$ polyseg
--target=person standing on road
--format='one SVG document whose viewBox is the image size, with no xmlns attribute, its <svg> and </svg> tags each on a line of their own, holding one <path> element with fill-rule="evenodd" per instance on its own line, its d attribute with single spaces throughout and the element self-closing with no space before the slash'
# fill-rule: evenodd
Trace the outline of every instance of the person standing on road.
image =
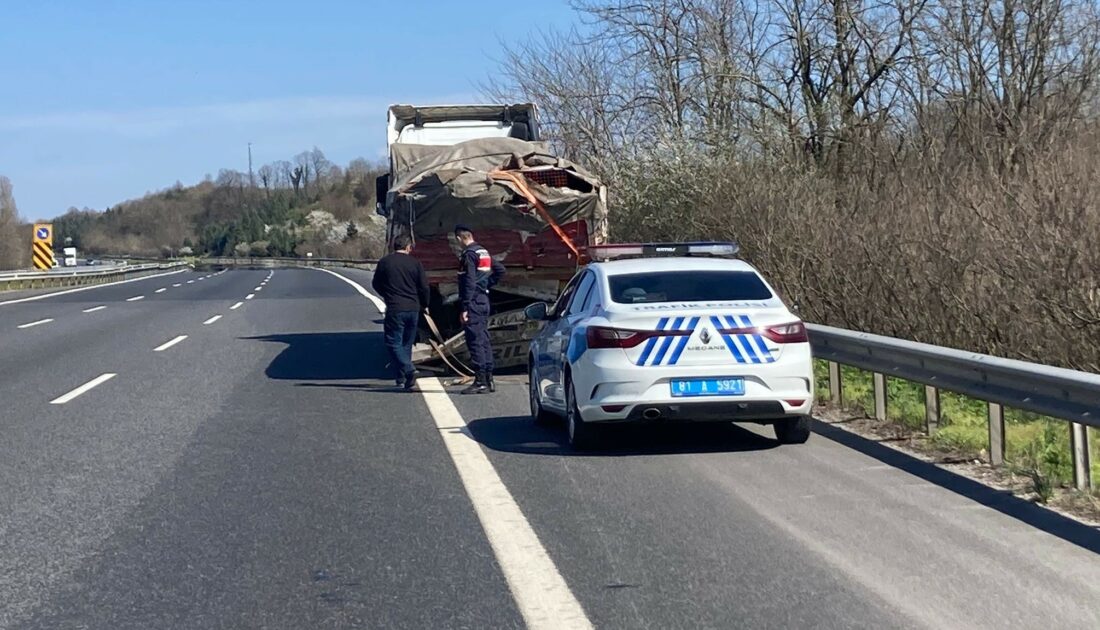
<svg viewBox="0 0 1100 630">
<path fill-rule="evenodd" d="M 464 225 L 457 225 L 454 232 L 456 239 L 464 248 L 460 256 L 458 275 L 459 296 L 462 310 L 460 315 L 468 350 L 476 371 L 475 380 L 469 387 L 463 390 L 462 394 L 482 394 L 496 391 L 493 376 L 493 356 L 488 331 L 488 321 L 490 313 L 489 289 L 498 283 L 506 271 L 501 263 L 493 259 L 487 250 L 475 242 L 472 231 Z"/>
<path fill-rule="evenodd" d="M 395 379 L 398 386 L 410 391 L 415 384 L 416 372 L 411 359 L 411 353 L 419 322 L 419 312 L 428 308 L 430 291 L 426 273 L 421 263 L 411 255 L 411 238 L 400 234 L 393 241 L 394 252 L 384 257 L 378 262 L 372 281 L 372 286 L 385 302 L 386 308 L 384 319 L 384 342 L 395 371 Z"/>
</svg>

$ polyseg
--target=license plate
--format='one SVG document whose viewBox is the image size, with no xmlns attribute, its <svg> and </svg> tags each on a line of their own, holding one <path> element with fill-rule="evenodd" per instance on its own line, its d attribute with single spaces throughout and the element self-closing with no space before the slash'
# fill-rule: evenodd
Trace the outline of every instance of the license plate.
<svg viewBox="0 0 1100 630">
<path fill-rule="evenodd" d="M 744 378 L 738 377 L 734 378 L 700 379 L 673 379 L 670 384 L 672 397 L 705 396 L 736 396 L 745 395 Z"/>
</svg>

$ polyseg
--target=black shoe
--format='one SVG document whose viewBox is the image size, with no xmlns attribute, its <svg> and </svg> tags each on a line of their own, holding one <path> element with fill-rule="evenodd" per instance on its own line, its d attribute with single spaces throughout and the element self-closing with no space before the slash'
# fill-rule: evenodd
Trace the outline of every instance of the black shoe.
<svg viewBox="0 0 1100 630">
<path fill-rule="evenodd" d="M 488 390 L 491 394 L 496 392 L 495 383 L 493 378 L 493 374 L 490 372 L 486 372 L 486 376 L 485 378 Z"/>
<path fill-rule="evenodd" d="M 483 372 L 478 372 L 473 383 L 468 387 L 460 392 L 464 395 L 488 393 L 488 387 L 487 380 Z"/>
<path fill-rule="evenodd" d="M 415 387 L 416 381 L 420 373 L 414 370 L 406 375 L 403 384 L 405 391 L 411 391 Z"/>
</svg>

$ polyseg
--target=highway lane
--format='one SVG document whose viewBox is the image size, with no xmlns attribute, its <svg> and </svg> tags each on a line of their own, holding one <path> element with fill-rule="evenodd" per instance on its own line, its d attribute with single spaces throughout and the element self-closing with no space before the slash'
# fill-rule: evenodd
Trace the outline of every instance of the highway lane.
<svg viewBox="0 0 1100 630">
<path fill-rule="evenodd" d="M 214 296 L 222 306 L 251 294 L 256 296 L 208 327 L 206 302 L 163 304 L 159 340 L 186 333 L 188 338 L 158 355 L 148 335 L 132 344 L 120 338 L 103 342 L 118 351 L 80 368 L 88 378 L 108 368 L 119 376 L 62 407 L 38 405 L 20 440 L 0 444 L 0 477 L 9 482 L 0 502 L 16 508 L 0 522 L 0 618 L 0 627 L 288 627 L 520 627 L 518 614 L 469 505 L 416 395 L 372 390 L 379 352 L 377 312 L 337 279 L 313 270 L 278 271 L 258 293 L 256 272 L 231 272 L 218 281 L 235 286 Z"/>
<path fill-rule="evenodd" d="M 439 418 L 440 394 L 399 394 L 386 383 L 376 309 L 349 284 L 318 270 L 280 270 L 256 293 L 267 272 L 237 271 L 207 280 L 191 294 L 170 292 L 112 306 L 140 309 L 141 316 L 91 324 L 66 312 L 52 323 L 25 330 L 0 327 L 0 396 L 6 413 L 0 425 L 0 504 L 11 508 L 0 516 L 0 627 L 449 627 L 521 627 L 523 581 L 560 577 L 595 628 L 1097 627 L 1100 623 L 1100 535 L 938 473 L 933 468 L 828 430 L 801 447 L 776 447 L 768 432 L 734 426 L 620 433 L 618 446 L 596 454 L 573 454 L 558 430 L 534 427 L 527 418 L 524 379 L 503 377 L 498 395 L 448 398 L 461 417 Z M 57 343 L 43 332 L 96 338 L 67 344 L 67 360 L 81 383 L 105 372 L 118 375 L 63 406 L 46 404 L 58 388 L 35 390 L 39 376 L 9 365 L 8 340 L 20 337 L 20 358 Z M 518 578 L 508 552 L 509 533 L 485 534 L 511 502 L 523 513 L 509 528 L 533 531 L 538 540 L 520 553 L 545 552 L 553 566 Z M 487 459 L 488 472 L 458 448 L 464 441 Z M 488 508 L 478 500 L 495 479 L 503 484 Z M 369 287 L 369 273 L 342 269 L 341 275 Z M 182 335 L 187 338 L 157 354 L 153 347 Z"/>
</svg>

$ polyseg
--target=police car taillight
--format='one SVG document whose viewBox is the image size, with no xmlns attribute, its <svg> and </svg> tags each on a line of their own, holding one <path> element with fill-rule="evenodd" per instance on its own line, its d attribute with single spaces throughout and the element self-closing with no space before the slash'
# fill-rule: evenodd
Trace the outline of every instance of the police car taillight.
<svg viewBox="0 0 1100 630">
<path fill-rule="evenodd" d="M 587 344 L 590 349 L 611 348 L 628 348 L 636 346 L 649 337 L 646 331 L 627 330 L 596 326 L 589 326 L 586 334 Z"/>
<path fill-rule="evenodd" d="M 764 336 L 776 343 L 805 343 L 809 341 L 807 329 L 801 321 L 787 324 L 765 327 L 762 332 Z"/>
<path fill-rule="evenodd" d="M 592 260 L 603 261 L 626 258 L 677 256 L 732 257 L 736 255 L 739 250 L 738 244 L 731 242 L 693 242 L 689 243 L 642 243 L 598 245 L 588 247 L 588 254 Z"/>
</svg>

